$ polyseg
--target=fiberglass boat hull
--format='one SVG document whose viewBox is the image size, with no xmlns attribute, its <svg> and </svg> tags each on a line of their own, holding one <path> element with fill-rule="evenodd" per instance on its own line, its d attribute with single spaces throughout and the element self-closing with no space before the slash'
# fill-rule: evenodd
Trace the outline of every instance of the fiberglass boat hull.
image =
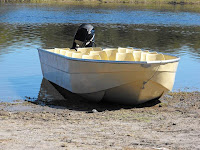
<svg viewBox="0 0 200 150">
<path fill-rule="evenodd" d="M 103 99 L 109 101 L 126 104 L 139 104 L 153 99 L 158 98 L 163 95 L 166 91 L 172 90 L 175 78 L 175 76 L 178 64 L 179 58 L 173 60 L 167 61 L 145 62 L 131 62 L 123 61 L 125 62 L 113 61 L 91 60 L 87 60 L 75 58 L 72 58 L 50 52 L 42 49 L 38 49 L 41 65 L 43 76 L 48 80 L 58 85 L 67 90 L 80 95 L 90 100 L 95 101 L 100 101 Z"/>
</svg>

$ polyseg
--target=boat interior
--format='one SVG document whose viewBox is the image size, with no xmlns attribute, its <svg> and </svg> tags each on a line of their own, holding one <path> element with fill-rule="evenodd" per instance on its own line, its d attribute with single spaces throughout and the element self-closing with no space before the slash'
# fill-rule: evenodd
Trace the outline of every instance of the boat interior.
<svg viewBox="0 0 200 150">
<path fill-rule="evenodd" d="M 116 48 L 107 48 L 103 49 L 100 47 L 88 47 L 86 48 L 78 48 L 77 50 L 68 48 L 62 48 L 46 49 L 47 51 L 62 55 L 73 58 L 86 59 L 101 60 L 120 61 L 157 61 L 168 60 L 177 58 L 177 57 L 160 53 L 159 53 L 155 51 L 151 51 L 139 49 L 131 48 L 133 47 L 123 48 L 122 47 Z"/>
</svg>

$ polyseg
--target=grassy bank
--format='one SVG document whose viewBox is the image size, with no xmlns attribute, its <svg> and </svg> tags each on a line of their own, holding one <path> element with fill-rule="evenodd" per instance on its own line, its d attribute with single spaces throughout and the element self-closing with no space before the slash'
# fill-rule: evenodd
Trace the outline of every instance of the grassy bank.
<svg viewBox="0 0 200 150">
<path fill-rule="evenodd" d="M 13 3 L 31 3 L 35 4 L 56 5 L 60 7 L 63 7 L 71 5 L 71 6 L 75 6 L 82 7 L 82 6 L 87 7 L 98 7 L 112 9 L 119 9 L 122 7 L 124 7 L 132 9 L 148 9 L 161 10 L 178 11 L 197 12 L 199 13 L 200 11 L 200 0 L 0 0 L 0 4 Z"/>
<path fill-rule="evenodd" d="M 94 3 L 127 3 L 142 4 L 146 4 L 150 3 L 157 4 L 167 4 L 178 5 L 195 4 L 200 4 L 200 0 L 0 0 L 0 2 L 25 2 L 38 3 L 42 3 L 46 2 L 45 3 L 60 2 L 64 3 L 66 2 L 68 3 L 73 2 L 77 2 Z"/>
<path fill-rule="evenodd" d="M 0 4 L 13 3 L 27 3 L 40 4 L 51 5 L 55 6 L 56 5 L 60 7 L 70 6 L 74 6 L 83 7 L 81 6 L 88 7 L 94 7 L 94 8 L 98 7 L 112 9 L 119 9 L 122 7 L 133 9 L 151 9 L 158 10 L 177 11 L 197 12 L 199 13 L 200 11 L 200 0 L 0 0 Z"/>
</svg>

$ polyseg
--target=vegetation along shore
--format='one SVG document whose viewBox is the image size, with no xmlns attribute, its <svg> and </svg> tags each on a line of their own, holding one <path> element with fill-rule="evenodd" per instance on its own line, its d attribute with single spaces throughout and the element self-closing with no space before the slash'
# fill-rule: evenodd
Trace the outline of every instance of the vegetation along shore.
<svg viewBox="0 0 200 150">
<path fill-rule="evenodd" d="M 92 3 L 90 2 L 99 3 L 131 3 L 140 4 L 138 3 L 146 4 L 150 3 L 159 4 L 167 4 L 178 5 L 195 4 L 200 4 L 200 0 L 0 0 L 0 2 L 26 2 L 37 3 L 41 3 L 46 2 L 44 3 L 60 2 L 64 3 L 65 2 L 81 2 Z"/>
</svg>

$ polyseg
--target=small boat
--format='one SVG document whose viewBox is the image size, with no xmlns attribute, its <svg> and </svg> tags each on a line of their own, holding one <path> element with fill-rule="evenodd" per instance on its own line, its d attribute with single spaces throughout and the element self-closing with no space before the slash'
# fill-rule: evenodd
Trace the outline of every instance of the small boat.
<svg viewBox="0 0 200 150">
<path fill-rule="evenodd" d="M 176 72 L 180 58 L 172 55 L 152 52 L 145 50 L 130 48 L 107 48 L 103 49 L 100 47 L 91 47 L 89 48 L 78 48 L 77 50 L 66 48 L 44 49 L 38 49 L 42 71 L 44 78 L 69 91 L 80 95 L 89 100 L 98 102 L 99 101 L 104 100 L 117 103 L 128 104 L 139 104 L 154 99 L 159 98 L 168 91 L 172 90 L 175 79 Z"/>
</svg>

